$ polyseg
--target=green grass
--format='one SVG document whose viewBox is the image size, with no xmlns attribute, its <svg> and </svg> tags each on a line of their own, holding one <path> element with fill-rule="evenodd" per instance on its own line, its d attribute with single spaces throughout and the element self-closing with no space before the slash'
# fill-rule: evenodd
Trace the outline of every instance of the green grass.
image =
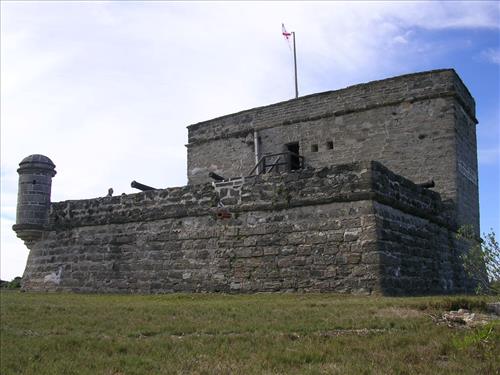
<svg viewBox="0 0 500 375">
<path fill-rule="evenodd" d="M 1 374 L 104 374 L 108 375 L 137 374 L 455 374 L 500 374 L 500 325 L 497 321 L 476 329 L 453 329 L 434 323 L 429 315 L 461 307 L 480 311 L 490 299 L 482 297 L 445 297 L 389 298 L 345 296 L 326 294 L 281 294 L 225 295 L 217 294 L 123 295 L 37 294 L 1 291 Z"/>
</svg>

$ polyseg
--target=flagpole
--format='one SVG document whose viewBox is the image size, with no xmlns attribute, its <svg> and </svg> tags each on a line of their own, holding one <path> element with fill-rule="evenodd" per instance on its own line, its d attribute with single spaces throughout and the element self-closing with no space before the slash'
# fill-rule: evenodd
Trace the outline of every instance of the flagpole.
<svg viewBox="0 0 500 375">
<path fill-rule="evenodd" d="M 294 65 L 295 83 L 295 98 L 298 98 L 298 91 L 297 72 L 297 67 L 296 52 L 295 33 L 296 32 L 292 32 L 293 40 L 293 45 L 294 61 Z"/>
</svg>

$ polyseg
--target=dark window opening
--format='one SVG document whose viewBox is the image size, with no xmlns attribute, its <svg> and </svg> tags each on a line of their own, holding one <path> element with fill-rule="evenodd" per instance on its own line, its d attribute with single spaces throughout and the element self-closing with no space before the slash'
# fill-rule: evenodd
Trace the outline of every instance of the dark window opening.
<svg viewBox="0 0 500 375">
<path fill-rule="evenodd" d="M 311 152 L 318 152 L 318 148 L 319 149 L 317 144 L 313 144 L 312 146 L 311 144 Z"/>
<path fill-rule="evenodd" d="M 36 180 L 33 180 L 32 183 L 34 186 L 36 184 Z"/>
<path fill-rule="evenodd" d="M 286 145 L 287 149 L 287 151 L 292 153 L 290 156 L 290 170 L 298 170 L 301 168 L 299 154 L 299 143 L 297 142 L 295 143 L 291 143 Z"/>
<path fill-rule="evenodd" d="M 329 150 L 333 149 L 333 141 L 328 141 L 326 144 L 327 149 L 331 149 Z"/>
</svg>

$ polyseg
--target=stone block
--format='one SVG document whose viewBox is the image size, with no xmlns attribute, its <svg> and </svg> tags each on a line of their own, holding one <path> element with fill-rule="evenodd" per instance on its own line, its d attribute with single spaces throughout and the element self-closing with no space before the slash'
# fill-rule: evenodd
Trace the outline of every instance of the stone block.
<svg viewBox="0 0 500 375">
<path fill-rule="evenodd" d="M 354 241 L 358 240 L 361 230 L 356 228 L 357 229 L 349 229 L 344 232 L 343 240 L 347 242 Z"/>
</svg>

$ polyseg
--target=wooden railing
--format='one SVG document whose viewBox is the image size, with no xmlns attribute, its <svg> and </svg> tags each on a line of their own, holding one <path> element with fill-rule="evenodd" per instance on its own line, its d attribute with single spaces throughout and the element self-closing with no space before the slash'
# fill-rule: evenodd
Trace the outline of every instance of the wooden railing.
<svg viewBox="0 0 500 375">
<path fill-rule="evenodd" d="M 302 169 L 304 166 L 304 157 L 292 152 L 289 151 L 280 153 L 264 155 L 252 169 L 248 175 L 249 176 L 263 174 L 268 173 L 274 170 L 278 171 L 282 170 L 288 172 L 292 170 Z M 280 168 L 282 166 L 285 168 Z"/>
</svg>

